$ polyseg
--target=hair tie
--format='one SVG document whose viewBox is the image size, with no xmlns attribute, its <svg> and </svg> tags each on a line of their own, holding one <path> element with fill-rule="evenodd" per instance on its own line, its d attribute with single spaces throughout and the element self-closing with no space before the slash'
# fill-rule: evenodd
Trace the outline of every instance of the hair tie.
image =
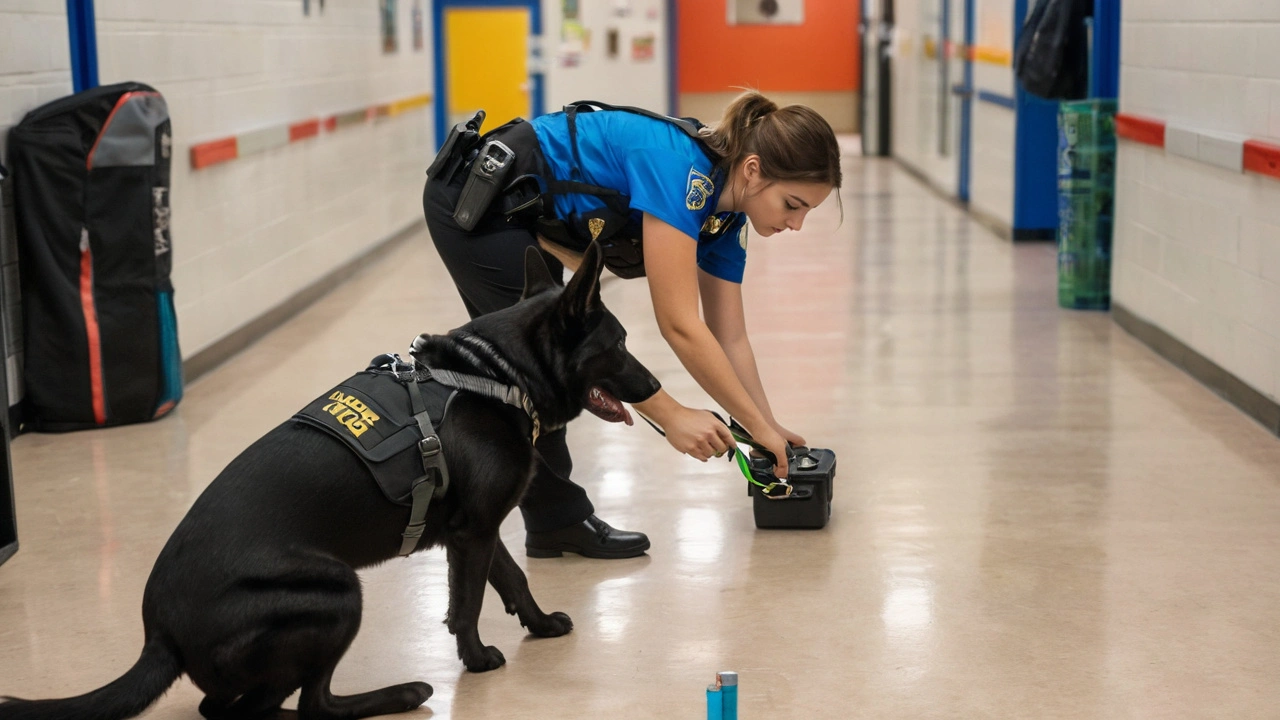
<svg viewBox="0 0 1280 720">
<path fill-rule="evenodd" d="M 745 126 L 745 127 L 749 127 L 753 124 L 762 120 L 776 112 L 779 108 L 775 105 L 774 107 L 763 110 L 753 117 L 749 117 Z"/>
</svg>

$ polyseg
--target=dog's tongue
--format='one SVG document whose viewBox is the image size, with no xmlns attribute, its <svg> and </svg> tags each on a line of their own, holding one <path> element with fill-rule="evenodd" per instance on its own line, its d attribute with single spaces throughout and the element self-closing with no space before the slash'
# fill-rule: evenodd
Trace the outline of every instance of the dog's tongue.
<svg viewBox="0 0 1280 720">
<path fill-rule="evenodd" d="M 633 421 L 629 412 L 622 403 L 606 391 L 599 387 L 592 387 L 588 394 L 588 404 L 586 409 L 595 415 L 609 422 L 624 422 L 628 425 L 632 425 Z"/>
</svg>

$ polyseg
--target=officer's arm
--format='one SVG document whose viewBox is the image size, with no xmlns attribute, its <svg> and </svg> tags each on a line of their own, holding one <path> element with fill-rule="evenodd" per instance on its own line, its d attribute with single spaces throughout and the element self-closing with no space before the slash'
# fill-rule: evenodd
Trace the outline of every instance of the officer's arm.
<svg viewBox="0 0 1280 720">
<path fill-rule="evenodd" d="M 695 240 L 646 212 L 643 219 L 645 265 L 658 326 L 664 338 L 697 383 L 755 437 L 779 456 L 779 473 L 785 475 L 785 443 L 743 385 L 732 363 L 706 323 L 699 316 L 699 283 Z"/>
<path fill-rule="evenodd" d="M 777 426 L 760 378 L 756 361 L 747 333 L 741 284 L 717 278 L 699 269 L 698 276 L 700 295 L 706 324 L 725 352 L 739 380 L 769 423 Z"/>
</svg>

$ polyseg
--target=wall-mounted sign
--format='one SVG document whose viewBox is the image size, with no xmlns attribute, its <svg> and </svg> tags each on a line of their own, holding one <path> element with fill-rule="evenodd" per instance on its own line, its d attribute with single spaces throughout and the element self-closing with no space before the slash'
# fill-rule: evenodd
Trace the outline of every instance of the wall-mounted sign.
<svg viewBox="0 0 1280 720">
<path fill-rule="evenodd" d="M 727 0 L 728 24 L 804 24 L 804 0 Z"/>
</svg>

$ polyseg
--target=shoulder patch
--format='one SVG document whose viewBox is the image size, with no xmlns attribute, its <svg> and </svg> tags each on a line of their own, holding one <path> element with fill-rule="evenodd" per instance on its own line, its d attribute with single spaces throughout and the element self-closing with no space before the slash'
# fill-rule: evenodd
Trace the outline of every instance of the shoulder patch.
<svg viewBox="0 0 1280 720">
<path fill-rule="evenodd" d="M 739 240 L 740 247 L 745 251 L 748 245 L 748 234 L 747 225 L 745 222 L 740 229 Z"/>
<path fill-rule="evenodd" d="M 709 177 L 691 166 L 688 177 L 688 185 L 686 193 L 686 209 L 693 211 L 698 211 L 704 208 L 708 200 L 715 192 L 714 182 Z"/>
</svg>

